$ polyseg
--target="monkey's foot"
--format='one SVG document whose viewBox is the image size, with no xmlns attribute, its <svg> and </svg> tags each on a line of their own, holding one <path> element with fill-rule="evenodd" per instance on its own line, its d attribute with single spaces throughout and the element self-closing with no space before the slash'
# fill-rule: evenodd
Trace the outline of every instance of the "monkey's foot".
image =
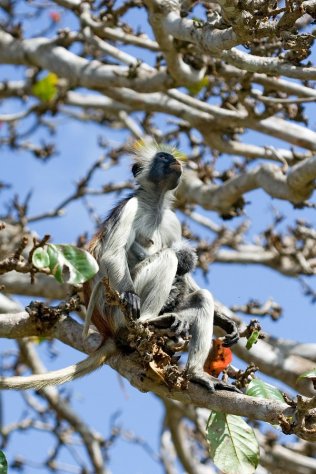
<svg viewBox="0 0 316 474">
<path fill-rule="evenodd" d="M 173 313 L 168 313 L 170 314 L 165 314 L 160 316 L 153 320 L 149 321 L 149 324 L 159 331 L 160 333 L 168 336 L 169 337 L 179 337 L 177 336 L 187 337 L 189 334 L 190 325 L 189 325 L 188 321 L 179 318 L 177 314 Z"/>
<path fill-rule="evenodd" d="M 205 387 L 211 392 L 213 393 L 218 390 L 222 390 L 231 391 L 238 393 L 242 393 L 238 388 L 232 385 L 226 383 L 217 379 L 217 378 L 211 376 L 203 372 L 204 373 L 190 374 L 189 375 L 189 380 L 194 383 L 196 383 Z"/>
</svg>

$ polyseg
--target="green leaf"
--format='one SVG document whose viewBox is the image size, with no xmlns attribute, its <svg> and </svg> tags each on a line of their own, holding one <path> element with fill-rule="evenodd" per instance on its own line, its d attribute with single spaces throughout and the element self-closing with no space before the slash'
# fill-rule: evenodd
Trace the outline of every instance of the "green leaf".
<svg viewBox="0 0 316 474">
<path fill-rule="evenodd" d="M 224 474 L 252 474 L 257 468 L 259 461 L 259 446 L 253 430 L 241 417 L 217 412 L 212 412 L 208 421 L 206 437 L 209 444 L 210 454 L 216 467 L 221 470 Z"/>
<path fill-rule="evenodd" d="M 40 269 L 43 268 L 49 267 L 50 259 L 46 249 L 45 249 L 41 247 L 35 250 L 32 256 L 32 262 L 34 266 Z"/>
<path fill-rule="evenodd" d="M 63 279 L 63 281 L 72 284 L 80 284 L 90 279 L 98 272 L 99 268 L 96 261 L 89 252 L 71 245 L 53 245 L 58 254 L 58 262 L 61 267 Z"/>
<path fill-rule="evenodd" d="M 257 343 L 258 339 L 260 334 L 259 331 L 254 331 L 248 339 L 246 344 L 246 348 L 249 350 L 251 349 L 253 345 Z"/>
<path fill-rule="evenodd" d="M 46 76 L 34 84 L 32 88 L 32 93 L 39 98 L 42 102 L 48 102 L 52 100 L 56 97 L 57 93 L 57 87 L 56 87 L 58 80 L 58 76 L 53 73 L 48 73 Z"/>
<path fill-rule="evenodd" d="M 306 371 L 299 376 L 298 379 L 298 380 L 306 378 L 309 379 L 316 379 L 316 368 L 311 370 Z"/>
<path fill-rule="evenodd" d="M 62 265 L 59 258 L 58 252 L 54 244 L 48 244 L 47 246 L 47 250 L 50 260 L 49 267 L 51 271 L 51 272 L 55 278 L 59 283 L 63 283 L 64 281 L 62 275 Z"/>
<path fill-rule="evenodd" d="M 71 245 L 62 244 L 62 245 L 47 244 L 42 250 L 41 252 L 37 252 L 38 249 L 34 252 L 32 261 L 35 266 L 40 269 L 47 266 L 57 281 L 61 283 L 67 283 L 75 285 L 81 284 L 90 279 L 96 274 L 99 268 L 97 263 L 90 253 L 84 250 Z"/>
<path fill-rule="evenodd" d="M 194 84 L 192 84 L 189 88 L 188 86 L 188 91 L 193 95 L 197 95 L 204 87 L 208 86 L 209 82 L 209 78 L 206 76 L 198 82 Z"/>
<path fill-rule="evenodd" d="M 246 392 L 247 395 L 260 398 L 271 399 L 275 399 L 284 402 L 284 399 L 282 393 L 275 387 L 261 380 L 256 378 L 251 381 L 248 386 Z"/>
<path fill-rule="evenodd" d="M 0 474 L 7 474 L 8 471 L 8 467 L 6 458 L 3 452 L 0 449 Z"/>
</svg>

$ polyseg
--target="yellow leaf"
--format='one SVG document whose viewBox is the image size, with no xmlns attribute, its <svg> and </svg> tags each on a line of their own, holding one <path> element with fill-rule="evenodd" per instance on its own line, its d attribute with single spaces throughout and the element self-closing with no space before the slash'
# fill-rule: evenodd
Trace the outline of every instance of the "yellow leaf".
<svg viewBox="0 0 316 474">
<path fill-rule="evenodd" d="M 58 77 L 55 73 L 48 73 L 46 76 L 34 84 L 32 88 L 32 93 L 39 98 L 42 102 L 48 102 L 52 100 L 56 97 L 57 93 L 57 89 Z"/>
</svg>

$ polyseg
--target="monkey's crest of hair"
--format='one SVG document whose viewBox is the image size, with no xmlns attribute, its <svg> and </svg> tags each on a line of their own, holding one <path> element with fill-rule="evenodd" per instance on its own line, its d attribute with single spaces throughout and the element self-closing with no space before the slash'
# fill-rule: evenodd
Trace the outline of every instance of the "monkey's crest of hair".
<svg viewBox="0 0 316 474">
<path fill-rule="evenodd" d="M 184 161 L 187 159 L 185 154 L 176 148 L 170 145 L 164 144 L 159 144 L 154 140 L 149 141 L 147 140 L 140 139 L 133 143 L 131 148 L 131 152 L 134 156 L 134 161 L 139 164 L 143 166 L 149 165 L 153 158 L 155 154 L 159 152 L 163 152 L 171 154 L 174 158 L 180 161 Z"/>
</svg>

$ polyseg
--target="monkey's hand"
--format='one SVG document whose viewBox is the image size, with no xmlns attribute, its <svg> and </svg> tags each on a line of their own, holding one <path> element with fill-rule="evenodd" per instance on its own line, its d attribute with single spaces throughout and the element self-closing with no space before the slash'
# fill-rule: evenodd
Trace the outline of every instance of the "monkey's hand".
<svg viewBox="0 0 316 474">
<path fill-rule="evenodd" d="M 223 339 L 223 346 L 225 347 L 229 347 L 238 342 L 239 338 L 240 338 L 239 331 L 237 324 L 231 319 L 227 316 L 223 314 L 218 312 L 215 309 L 214 318 L 214 325 L 218 326 L 225 330 L 227 333 L 225 337 Z"/>
<path fill-rule="evenodd" d="M 173 313 L 168 313 L 170 314 L 165 314 L 158 317 L 150 321 L 150 325 L 157 329 L 161 333 L 166 335 L 169 337 L 179 337 L 177 336 L 187 337 L 189 334 L 189 328 L 190 330 L 189 321 L 179 318 L 177 314 Z"/>
<path fill-rule="evenodd" d="M 127 310 L 129 314 L 134 320 L 139 318 L 140 316 L 140 300 L 139 296 L 135 293 L 131 291 L 128 291 L 121 293 L 120 298 L 122 302 L 126 305 Z"/>
<path fill-rule="evenodd" d="M 238 388 L 232 385 L 226 383 L 215 378 L 204 372 L 199 372 L 197 373 L 189 374 L 189 378 L 191 382 L 196 383 L 205 387 L 211 392 L 213 393 L 218 390 L 222 390 L 231 391 L 238 393 L 242 393 Z"/>
</svg>

